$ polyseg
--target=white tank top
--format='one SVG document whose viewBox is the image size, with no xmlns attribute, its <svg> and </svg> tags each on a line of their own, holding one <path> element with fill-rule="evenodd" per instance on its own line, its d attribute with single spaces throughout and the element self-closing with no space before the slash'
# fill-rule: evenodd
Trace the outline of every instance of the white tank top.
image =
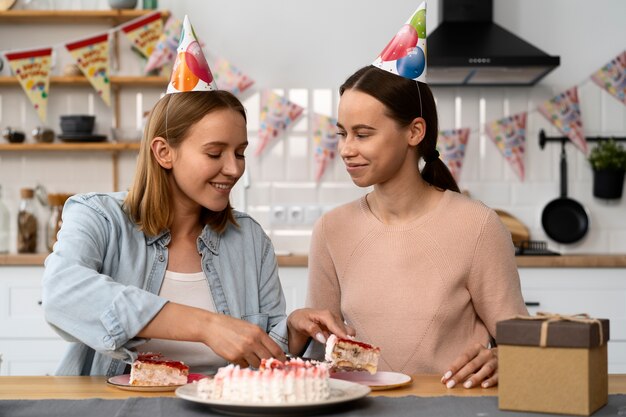
<svg viewBox="0 0 626 417">
<path fill-rule="evenodd" d="M 146 343 L 137 347 L 138 352 L 159 352 L 170 359 L 181 361 L 190 367 L 190 372 L 197 373 L 203 373 L 214 372 L 217 368 L 227 365 L 226 361 L 215 353 L 212 349 L 202 343 L 159 339 L 152 339 Z M 159 295 L 173 302 L 203 309 L 214 313 L 216 310 L 207 280 L 203 272 L 193 273 L 181 273 L 166 271 L 163 283 L 160 290 Z"/>
</svg>

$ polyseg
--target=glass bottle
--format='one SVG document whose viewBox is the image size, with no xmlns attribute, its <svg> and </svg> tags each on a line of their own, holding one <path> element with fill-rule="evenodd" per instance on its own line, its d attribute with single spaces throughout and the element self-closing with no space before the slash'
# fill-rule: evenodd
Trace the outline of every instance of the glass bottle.
<svg viewBox="0 0 626 417">
<path fill-rule="evenodd" d="M 8 253 L 9 249 L 10 217 L 8 208 L 4 202 L 2 196 L 2 188 L 0 185 L 0 253 Z"/>
<path fill-rule="evenodd" d="M 34 190 L 31 188 L 24 188 L 20 190 L 21 199 L 19 207 L 18 218 L 18 234 L 17 249 L 18 253 L 35 253 L 37 248 L 37 235 L 38 223 L 34 209 Z"/>
<path fill-rule="evenodd" d="M 46 236 L 47 248 L 51 253 L 57 240 L 57 236 L 62 224 L 62 213 L 64 204 L 69 195 L 65 194 L 48 194 L 48 202 L 51 210 L 49 219 L 47 225 Z"/>
</svg>

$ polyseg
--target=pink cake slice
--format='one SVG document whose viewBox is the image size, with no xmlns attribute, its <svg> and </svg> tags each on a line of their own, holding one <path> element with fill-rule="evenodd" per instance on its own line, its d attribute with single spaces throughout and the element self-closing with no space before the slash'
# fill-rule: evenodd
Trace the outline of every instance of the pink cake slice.
<svg viewBox="0 0 626 417">
<path fill-rule="evenodd" d="M 164 357 L 159 353 L 141 353 L 131 367 L 130 384 L 136 386 L 159 386 L 182 385 L 187 383 L 189 371 L 189 367 L 182 362 L 170 360 Z"/>
<path fill-rule="evenodd" d="M 330 363 L 332 370 L 347 371 L 367 371 L 371 374 L 376 374 L 377 368 L 380 353 L 380 349 L 369 344 L 349 339 L 340 338 L 333 334 L 327 339 L 325 359 Z"/>
</svg>

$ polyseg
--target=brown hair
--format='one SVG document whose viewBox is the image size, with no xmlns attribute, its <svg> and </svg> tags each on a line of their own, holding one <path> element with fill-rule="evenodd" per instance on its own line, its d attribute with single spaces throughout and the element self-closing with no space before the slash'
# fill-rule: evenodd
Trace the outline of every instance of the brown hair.
<svg viewBox="0 0 626 417">
<path fill-rule="evenodd" d="M 415 118 L 422 117 L 426 123 L 426 132 L 424 138 L 417 147 L 418 158 L 423 157 L 426 162 L 421 174 L 425 181 L 439 188 L 460 192 L 459 187 L 444 162 L 439 158 L 436 148 L 438 133 L 438 119 L 435 101 L 432 93 L 427 84 L 415 81 L 393 74 L 370 65 L 360 69 L 347 79 L 340 88 L 340 96 L 347 90 L 352 89 L 365 93 L 375 98 L 385 105 L 387 116 L 393 119 L 402 127 L 407 127 Z"/>
<path fill-rule="evenodd" d="M 173 208 L 171 202 L 171 192 L 168 180 L 170 171 L 160 166 L 151 151 L 151 140 L 156 137 L 165 138 L 171 147 L 178 148 L 185 139 L 191 127 L 209 113 L 224 109 L 230 109 L 239 113 L 246 119 L 245 109 L 240 101 L 228 91 L 199 91 L 164 95 L 154 106 L 149 116 L 140 147 L 134 182 L 124 202 L 124 207 L 128 214 L 138 225 L 140 230 L 148 235 L 155 236 L 172 225 L 173 217 Z M 237 224 L 232 213 L 230 202 L 225 209 L 219 212 L 215 212 L 202 208 L 201 221 L 219 233 L 223 232 L 229 223 Z"/>
</svg>

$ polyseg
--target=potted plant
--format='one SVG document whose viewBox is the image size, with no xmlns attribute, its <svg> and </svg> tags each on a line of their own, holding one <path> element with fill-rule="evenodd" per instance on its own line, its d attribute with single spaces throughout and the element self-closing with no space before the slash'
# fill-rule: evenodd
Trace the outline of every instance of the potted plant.
<svg viewBox="0 0 626 417">
<path fill-rule="evenodd" d="M 620 144 L 611 139 L 608 140 L 599 142 L 597 146 L 592 149 L 588 158 L 594 173 L 593 195 L 596 197 L 607 199 L 621 199 L 626 169 L 626 149 Z"/>
</svg>

